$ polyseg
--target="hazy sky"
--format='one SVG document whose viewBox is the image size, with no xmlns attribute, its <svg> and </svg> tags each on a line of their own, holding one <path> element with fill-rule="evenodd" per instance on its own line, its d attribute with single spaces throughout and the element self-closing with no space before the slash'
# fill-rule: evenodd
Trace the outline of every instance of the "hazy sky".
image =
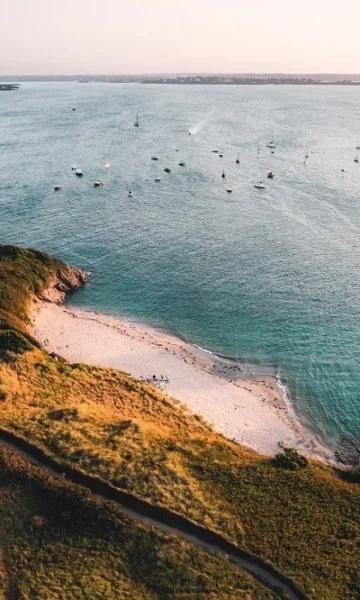
<svg viewBox="0 0 360 600">
<path fill-rule="evenodd" d="M 149 72 L 333 72 L 356 73 L 360 71 L 360 0 L 0 0 L 0 74 L 144 73 Z"/>
</svg>

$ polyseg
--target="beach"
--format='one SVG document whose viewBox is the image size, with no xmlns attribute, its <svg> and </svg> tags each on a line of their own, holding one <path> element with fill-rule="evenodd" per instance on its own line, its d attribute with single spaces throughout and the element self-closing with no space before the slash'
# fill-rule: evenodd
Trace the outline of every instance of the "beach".
<svg viewBox="0 0 360 600">
<path fill-rule="evenodd" d="M 138 379 L 150 380 L 153 384 L 163 389 L 166 394 L 182 402 L 190 411 L 201 416 L 219 432 L 231 439 L 264 455 L 272 456 L 279 452 L 282 445 L 293 447 L 307 456 L 333 463 L 333 453 L 300 423 L 285 397 L 284 389 L 272 375 L 252 374 L 240 364 L 217 357 L 162 331 L 124 319 L 119 319 L 93 312 L 83 311 L 67 306 L 37 300 L 33 313 L 33 334 L 46 350 L 57 354 L 69 361 L 119 369 Z"/>
</svg>

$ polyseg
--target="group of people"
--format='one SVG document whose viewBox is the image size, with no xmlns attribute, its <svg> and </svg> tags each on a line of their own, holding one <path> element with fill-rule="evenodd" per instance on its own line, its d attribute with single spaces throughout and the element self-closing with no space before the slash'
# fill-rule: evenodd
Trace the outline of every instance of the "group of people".
<svg viewBox="0 0 360 600">
<path fill-rule="evenodd" d="M 169 379 L 165 376 L 162 374 L 159 376 L 158 376 L 154 374 L 152 376 L 145 378 L 146 382 L 151 383 L 155 385 L 167 384 L 169 383 Z"/>
</svg>

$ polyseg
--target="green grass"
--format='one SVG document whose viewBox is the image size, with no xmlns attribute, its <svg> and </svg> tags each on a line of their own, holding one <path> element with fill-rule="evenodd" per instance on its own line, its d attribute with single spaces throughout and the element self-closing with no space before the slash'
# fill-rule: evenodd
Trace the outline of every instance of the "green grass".
<svg viewBox="0 0 360 600">
<path fill-rule="evenodd" d="M 46 254 L 35 251 L 12 246 L 4 246 L 0 247 L 0 356 L 3 360 L 8 357 L 8 352 L 22 353 L 30 349 L 37 342 L 27 333 L 27 326 L 29 322 L 29 310 L 34 295 L 39 294 L 47 285 L 51 277 L 60 272 L 67 273 L 68 269 L 63 262 Z"/>
<path fill-rule="evenodd" d="M 240 546 L 261 556 L 304 588 L 310 598 L 318 600 L 357 599 L 360 593 L 359 568 L 359 552 L 360 494 L 358 485 L 343 480 L 329 467 L 303 462 L 291 453 L 279 461 L 268 460 L 225 439 L 200 420 L 192 416 L 177 403 L 149 386 L 115 370 L 95 368 L 56 361 L 30 342 L 29 348 L 13 351 L 6 347 L 6 360 L 0 360 L 0 425 L 21 435 L 44 449 L 50 454 L 87 472 L 99 475 L 114 484 L 154 503 L 168 507 L 196 521 L 219 531 Z M 28 295 L 33 288 L 27 279 L 32 268 L 33 255 L 20 252 L 21 272 L 17 266 L 17 258 L 6 259 L 25 281 L 20 287 Z M 26 334 L 27 312 L 30 302 L 29 298 L 21 304 L 26 314 L 19 330 Z M 224 598 L 233 598 L 225 585 L 222 591 Z M 4 303 L 3 312 L 11 314 L 11 305 Z M 20 306 L 12 320 L 20 319 Z M 198 598 L 193 590 L 188 597 Z M 47 282 L 45 275 L 38 281 Z M 35 271 L 39 268 L 36 258 Z"/>
<path fill-rule="evenodd" d="M 222 558 L 202 550 L 174 537 L 159 533 L 149 527 L 143 526 L 121 515 L 113 503 L 95 501 L 76 486 L 51 478 L 41 469 L 30 466 L 8 451 L 0 449 L 0 550 L 6 558 L 6 573 L 3 567 L 3 592 L 11 586 L 13 596 L 20 600 L 120 600 L 160 600 L 200 599 L 239 600 L 250 599 L 269 600 L 275 597 L 243 571 Z"/>
<path fill-rule="evenodd" d="M 27 323 L 29 315 L 29 306 L 32 298 L 32 294 L 39 294 L 47 285 L 51 276 L 60 271 L 67 272 L 67 266 L 61 261 L 44 253 L 33 250 L 26 249 L 13 246 L 3 246 L 0 246 L 0 312 L 11 317 Z"/>
</svg>

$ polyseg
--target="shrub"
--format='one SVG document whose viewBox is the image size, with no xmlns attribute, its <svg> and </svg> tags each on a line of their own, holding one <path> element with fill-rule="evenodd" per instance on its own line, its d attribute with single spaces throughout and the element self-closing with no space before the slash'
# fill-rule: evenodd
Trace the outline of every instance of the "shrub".
<svg viewBox="0 0 360 600">
<path fill-rule="evenodd" d="M 48 413 L 48 417 L 53 420 L 62 420 L 66 421 L 75 420 L 79 419 L 79 412 L 77 408 L 60 408 L 62 409 L 57 409 L 49 411 Z"/>
<path fill-rule="evenodd" d="M 344 471 L 340 472 L 341 477 L 345 480 L 352 483 L 360 483 L 360 465 L 359 467 L 355 467 L 351 469 Z"/>
<path fill-rule="evenodd" d="M 276 467 L 293 470 L 303 469 L 308 466 L 308 462 L 307 458 L 299 454 L 296 450 L 292 448 L 288 448 L 284 447 L 283 452 L 276 455 L 273 461 Z"/>
</svg>

